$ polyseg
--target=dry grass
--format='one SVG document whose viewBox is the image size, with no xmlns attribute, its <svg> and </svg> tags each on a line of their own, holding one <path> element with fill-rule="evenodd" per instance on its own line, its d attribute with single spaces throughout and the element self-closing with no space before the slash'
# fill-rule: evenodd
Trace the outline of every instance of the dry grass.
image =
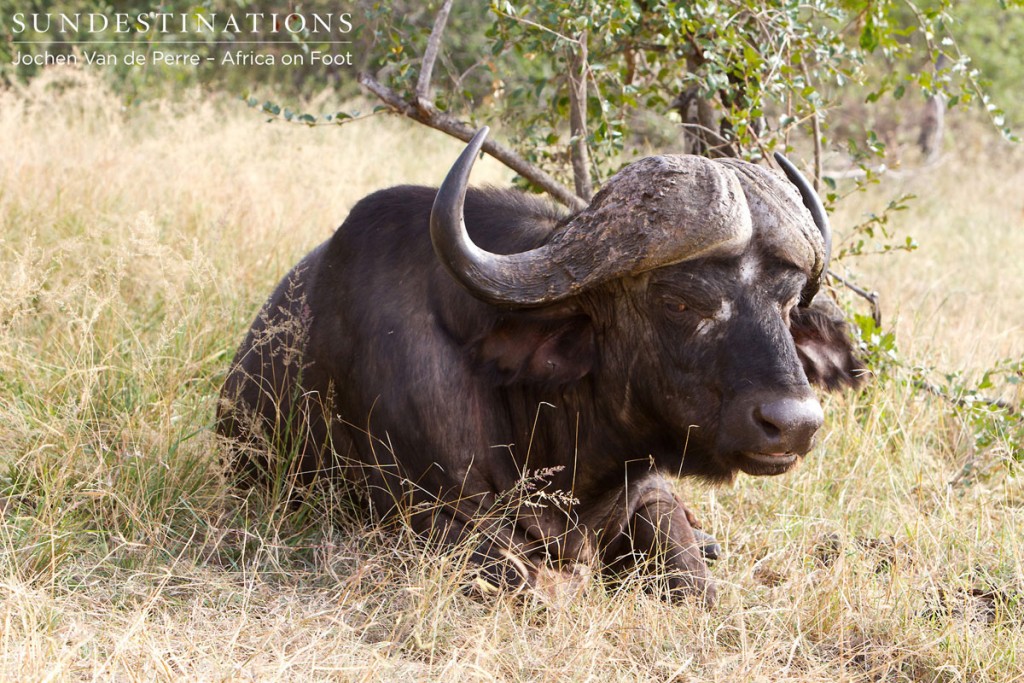
<svg viewBox="0 0 1024 683">
<path fill-rule="evenodd" d="M 882 381 L 859 395 L 829 398 L 823 444 L 796 474 L 719 489 L 680 484 L 726 551 L 713 570 L 721 585 L 720 606 L 711 612 L 667 605 L 629 586 L 611 592 L 592 582 L 574 599 L 548 606 L 535 598 L 479 600 L 461 591 L 462 557 L 430 555 L 405 534 L 364 527 L 345 517 L 341 501 L 316 500 L 296 511 L 267 500 L 238 501 L 224 484 L 210 427 L 217 389 L 244 328 L 276 280 L 299 256 L 328 235 L 354 201 L 372 189 L 403 182 L 436 183 L 460 144 L 386 118 L 326 131 L 270 124 L 240 105 L 202 101 L 125 111 L 95 83 L 67 72 L 36 82 L 29 91 L 0 93 L 0 492 L 0 679 L 232 680 L 973 681 L 1024 681 L 1024 489 L 1001 445 L 973 455 L 976 474 L 950 486 L 970 454 L 960 425 L 937 399 L 922 398 L 896 382 Z M 900 344 L 908 356 L 974 372 L 1000 357 L 1024 355 L 1020 154 L 937 168 L 904 181 L 922 200 L 899 220 L 923 244 L 920 253 L 857 263 L 861 278 L 886 294 L 887 313 L 899 315 Z M 888 189 L 845 206 L 836 224 L 849 224 Z M 505 182 L 502 169 L 483 163 L 473 179 Z"/>
</svg>

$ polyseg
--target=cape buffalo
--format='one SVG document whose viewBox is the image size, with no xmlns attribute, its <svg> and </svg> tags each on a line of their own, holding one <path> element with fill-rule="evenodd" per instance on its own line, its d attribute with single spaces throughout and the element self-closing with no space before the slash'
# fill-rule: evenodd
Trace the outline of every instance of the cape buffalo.
<svg viewBox="0 0 1024 683">
<path fill-rule="evenodd" d="M 382 517 L 402 511 L 417 532 L 444 543 L 471 542 L 474 562 L 491 586 L 515 588 L 533 584 L 542 568 L 593 562 L 614 577 L 635 571 L 659 577 L 671 596 L 696 594 L 710 603 L 715 594 L 700 547 L 703 535 L 665 477 L 687 474 L 724 482 L 736 474 L 775 475 L 788 471 L 811 447 L 824 415 L 809 383 L 831 388 L 855 384 L 860 366 L 837 310 L 815 296 L 827 270 L 831 237 L 819 197 L 787 160 L 777 157 L 790 181 L 760 166 L 738 160 L 672 155 L 644 158 L 614 175 L 583 211 L 567 216 L 535 197 L 511 190 L 467 189 L 470 170 L 488 132 L 483 128 L 458 159 L 439 189 L 401 185 L 361 199 L 338 230 L 286 275 L 252 324 L 227 376 L 218 410 L 218 431 L 232 439 L 235 464 L 250 480 L 281 475 L 306 484 L 330 472 L 362 488 L 367 503 Z"/>
</svg>

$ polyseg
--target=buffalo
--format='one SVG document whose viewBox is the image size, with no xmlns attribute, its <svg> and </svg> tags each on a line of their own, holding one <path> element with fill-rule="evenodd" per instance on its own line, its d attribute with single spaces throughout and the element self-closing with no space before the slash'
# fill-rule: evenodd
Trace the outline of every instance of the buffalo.
<svg viewBox="0 0 1024 683">
<path fill-rule="evenodd" d="M 376 192 L 358 202 L 340 228 L 287 273 L 254 321 L 227 375 L 218 409 L 217 430 L 230 439 L 233 464 L 243 482 L 283 480 L 306 486 L 325 479 L 347 482 L 380 519 L 402 513 L 418 534 L 443 544 L 468 543 L 479 583 L 507 591 L 534 585 L 542 573 L 580 566 L 599 566 L 612 580 L 636 572 L 671 598 L 695 595 L 711 604 L 716 592 L 705 560 L 717 548 L 673 490 L 669 477 L 692 476 L 727 482 L 736 474 L 775 475 L 789 471 L 811 448 L 824 416 L 811 384 L 833 389 L 857 384 L 862 367 L 838 310 L 819 290 L 828 269 L 831 239 L 826 213 L 812 187 L 784 157 L 776 156 L 786 176 L 740 160 L 677 155 L 652 156 L 630 164 L 609 180 L 586 208 L 569 216 L 534 196 L 512 190 L 467 188 L 470 171 L 488 133 L 485 127 L 470 142 L 438 189 L 406 185 Z"/>
</svg>

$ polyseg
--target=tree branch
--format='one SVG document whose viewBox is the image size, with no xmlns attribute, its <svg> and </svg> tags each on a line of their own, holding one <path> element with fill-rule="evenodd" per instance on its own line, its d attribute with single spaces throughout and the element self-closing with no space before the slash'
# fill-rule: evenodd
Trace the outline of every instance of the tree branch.
<svg viewBox="0 0 1024 683">
<path fill-rule="evenodd" d="M 431 101 L 431 83 L 433 70 L 438 54 L 442 37 L 453 2 L 453 0 L 445 0 L 435 20 L 422 61 L 419 77 L 415 92 L 417 102 L 423 103 Z"/>
<path fill-rule="evenodd" d="M 813 189 L 818 193 L 822 175 L 822 152 L 820 120 L 816 106 L 810 115 L 814 145 L 814 166 Z M 806 61 L 802 61 L 802 68 L 805 84 L 810 85 L 810 77 L 807 66 Z"/>
<path fill-rule="evenodd" d="M 849 289 L 869 302 L 872 308 L 872 317 L 876 326 L 880 327 L 882 323 L 882 318 L 878 292 L 865 290 L 852 282 L 840 276 L 830 269 L 827 274 L 835 279 Z"/>
<path fill-rule="evenodd" d="M 1016 415 L 1015 405 L 1002 399 L 979 396 L 975 396 L 969 401 L 961 397 L 952 395 L 940 386 L 922 378 L 912 379 L 912 385 L 945 400 L 956 407 L 963 407 L 968 406 L 972 403 L 980 403 L 984 405 L 1005 410 L 1011 415 Z"/>
<path fill-rule="evenodd" d="M 568 46 L 568 80 L 570 100 L 570 149 L 576 194 L 589 202 L 593 194 L 593 188 L 590 176 L 590 165 L 586 126 L 587 115 L 587 86 L 589 66 L 588 62 L 587 33 L 584 31 L 578 35 L 575 45 Z"/>
<path fill-rule="evenodd" d="M 466 142 L 470 140 L 476 131 L 468 125 L 440 111 L 429 102 L 421 101 L 414 103 L 406 101 L 396 92 L 378 81 L 371 75 L 364 73 L 359 76 L 360 84 L 375 95 L 395 112 Z M 483 146 L 484 151 L 562 204 L 573 210 L 581 210 L 587 206 L 587 202 L 574 194 L 546 173 L 535 167 L 513 151 L 501 145 L 492 139 L 488 139 Z"/>
</svg>

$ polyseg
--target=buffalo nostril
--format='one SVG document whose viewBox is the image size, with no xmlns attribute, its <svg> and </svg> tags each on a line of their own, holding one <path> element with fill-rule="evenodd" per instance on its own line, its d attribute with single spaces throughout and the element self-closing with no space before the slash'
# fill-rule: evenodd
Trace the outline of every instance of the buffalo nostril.
<svg viewBox="0 0 1024 683">
<path fill-rule="evenodd" d="M 766 418 L 762 411 L 761 406 L 756 406 L 754 412 L 754 417 L 757 425 L 765 435 L 771 439 L 777 439 L 781 432 L 775 421 L 770 418 Z"/>
<path fill-rule="evenodd" d="M 823 414 L 820 404 L 813 398 L 784 398 L 765 402 L 755 406 L 753 416 L 757 426 L 774 452 L 795 452 L 802 453 L 809 450 L 814 435 L 823 423 Z"/>
</svg>

